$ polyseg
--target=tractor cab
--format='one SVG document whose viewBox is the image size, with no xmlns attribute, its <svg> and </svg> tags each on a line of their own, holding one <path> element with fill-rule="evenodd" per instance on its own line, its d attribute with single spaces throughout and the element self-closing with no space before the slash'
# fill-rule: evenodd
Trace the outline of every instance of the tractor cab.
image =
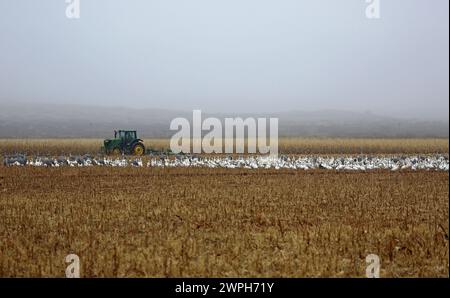
<svg viewBox="0 0 450 298">
<path fill-rule="evenodd" d="M 108 154 L 112 154 L 117 155 L 122 154 L 139 155 L 143 155 L 145 152 L 145 148 L 142 139 L 137 138 L 137 134 L 135 130 L 114 130 L 114 139 L 108 139 L 104 140 L 104 151 Z"/>
<path fill-rule="evenodd" d="M 115 138 L 119 138 L 125 140 L 132 140 L 137 139 L 137 135 L 136 131 L 132 131 L 118 130 L 120 131 L 115 131 Z"/>
<path fill-rule="evenodd" d="M 137 137 L 136 131 L 132 131 L 118 130 L 120 131 L 115 131 L 115 138 L 121 139 L 122 143 L 127 144 L 127 145 L 131 143 L 138 138 Z"/>
</svg>

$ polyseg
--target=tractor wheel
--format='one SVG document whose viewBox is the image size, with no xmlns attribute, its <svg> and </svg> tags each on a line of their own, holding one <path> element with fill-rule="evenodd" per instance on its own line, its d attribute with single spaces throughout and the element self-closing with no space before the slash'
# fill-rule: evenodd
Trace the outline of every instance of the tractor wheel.
<svg viewBox="0 0 450 298">
<path fill-rule="evenodd" d="M 144 155 L 145 151 L 145 148 L 143 144 L 141 143 L 137 143 L 133 148 L 133 154 L 139 156 L 140 156 Z"/>
<path fill-rule="evenodd" d="M 119 156 L 117 155 L 121 155 L 121 150 L 118 148 L 114 148 L 112 151 L 112 155 Z"/>
</svg>

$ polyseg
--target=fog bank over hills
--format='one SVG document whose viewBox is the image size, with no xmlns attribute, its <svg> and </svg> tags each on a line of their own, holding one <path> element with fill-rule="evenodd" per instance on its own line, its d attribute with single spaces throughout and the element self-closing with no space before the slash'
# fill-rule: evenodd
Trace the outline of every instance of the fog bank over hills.
<svg viewBox="0 0 450 298">
<path fill-rule="evenodd" d="M 1 104 L 0 111 L 0 138 L 60 138 L 93 137 L 105 138 L 111 136 L 114 129 L 138 129 L 139 136 L 144 138 L 157 137 L 170 137 L 176 132 L 169 129 L 170 122 L 176 117 L 192 118 L 192 111 L 184 111 L 153 109 L 142 109 L 80 105 L 44 104 L 12 104 Z M 243 118 L 252 117 L 279 117 L 279 136 L 324 137 L 438 137 L 449 138 L 449 121 L 432 121 L 387 117 L 368 112 L 366 113 L 332 110 L 321 110 L 312 112 L 300 111 L 276 112 L 269 114 L 257 113 L 253 114 L 245 113 L 234 114 L 228 113 L 202 113 L 202 119 L 209 117 L 217 117 L 223 122 L 225 117 L 239 117 Z"/>
</svg>

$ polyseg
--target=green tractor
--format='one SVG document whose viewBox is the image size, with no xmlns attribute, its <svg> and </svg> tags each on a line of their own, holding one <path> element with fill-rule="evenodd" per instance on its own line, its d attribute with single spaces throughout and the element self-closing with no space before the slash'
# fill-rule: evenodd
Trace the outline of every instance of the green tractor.
<svg viewBox="0 0 450 298">
<path fill-rule="evenodd" d="M 119 155 L 121 154 L 136 155 L 141 156 L 145 154 L 145 147 L 142 139 L 137 138 L 137 134 L 136 131 L 128 130 L 121 130 L 117 131 L 114 131 L 114 139 L 108 139 L 104 140 L 104 147 L 102 147 L 102 151 L 107 154 Z"/>
</svg>

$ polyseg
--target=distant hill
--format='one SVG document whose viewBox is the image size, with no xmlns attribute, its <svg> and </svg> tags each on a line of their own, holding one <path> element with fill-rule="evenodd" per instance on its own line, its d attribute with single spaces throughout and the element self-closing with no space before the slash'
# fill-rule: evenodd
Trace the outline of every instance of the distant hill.
<svg viewBox="0 0 450 298">
<path fill-rule="evenodd" d="M 19 138 L 28 137 L 39 138 L 62 137 L 109 137 L 114 129 L 137 129 L 141 137 L 171 137 L 174 132 L 169 130 L 169 125 L 172 119 L 179 117 L 192 118 L 192 111 L 174 111 L 154 109 L 142 109 L 72 105 L 28 104 L 0 104 L 0 138 Z M 427 121 L 411 119 L 399 119 L 366 113 L 330 110 L 311 112 L 300 111 L 278 112 L 268 114 L 211 114 L 203 113 L 202 118 L 213 116 L 222 119 L 226 117 L 279 117 L 279 136 L 330 137 L 438 137 L 449 138 L 449 121 Z"/>
</svg>

